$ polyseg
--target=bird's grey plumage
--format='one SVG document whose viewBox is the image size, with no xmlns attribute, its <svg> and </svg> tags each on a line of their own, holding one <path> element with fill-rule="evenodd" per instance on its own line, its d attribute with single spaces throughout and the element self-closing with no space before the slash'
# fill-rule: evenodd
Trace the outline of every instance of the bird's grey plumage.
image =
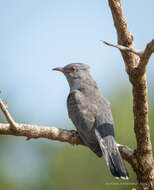
<svg viewBox="0 0 154 190">
<path fill-rule="evenodd" d="M 89 72 L 89 66 L 84 64 L 78 63 L 74 63 L 65 66 L 64 68 L 57 68 L 53 69 L 63 72 L 67 79 L 70 87 L 70 91 L 69 95 L 67 99 L 67 103 L 68 113 L 70 118 L 74 124 L 80 136 L 84 142 L 96 155 L 100 157 L 104 155 L 105 159 L 110 170 L 113 176 L 120 178 L 128 178 L 128 173 L 120 154 L 115 140 L 114 132 L 112 115 L 109 102 L 102 96 L 98 88 L 96 83 L 91 76 Z"/>
</svg>

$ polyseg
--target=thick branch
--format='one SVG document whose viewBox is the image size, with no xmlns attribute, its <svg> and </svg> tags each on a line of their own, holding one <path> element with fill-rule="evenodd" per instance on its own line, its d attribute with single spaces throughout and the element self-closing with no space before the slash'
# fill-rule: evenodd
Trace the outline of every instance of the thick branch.
<svg viewBox="0 0 154 190">
<path fill-rule="evenodd" d="M 18 130 L 14 131 L 11 127 L 12 127 L 10 124 L 0 123 L 0 134 L 3 135 L 9 135 L 20 136 L 24 136 L 28 138 L 28 139 L 35 138 L 46 138 L 52 140 L 60 141 L 63 142 L 67 142 L 73 145 L 84 145 L 84 144 L 80 138 L 76 131 L 57 128 L 52 126 L 41 126 L 34 124 L 27 124 L 19 123 L 18 126 Z"/>
<path fill-rule="evenodd" d="M 147 157 L 152 159 L 152 147 L 150 137 L 150 132 L 148 118 L 148 110 L 147 91 L 147 83 L 146 76 L 145 71 L 146 73 L 146 67 L 150 58 L 150 57 L 154 51 L 154 38 L 146 47 L 140 59 L 138 67 L 134 71 L 130 77 L 133 87 L 133 96 L 134 104 L 133 108 L 134 114 L 134 128 L 136 136 L 137 144 L 137 152 L 141 160 L 142 159 L 143 161 L 143 157 L 145 158 Z"/>
<path fill-rule="evenodd" d="M 115 47 L 121 50 L 122 51 L 129 51 L 139 56 L 140 57 L 140 61 L 138 67 L 133 70 L 132 71 L 129 75 L 131 81 L 133 86 L 133 98 L 134 104 L 133 108 L 134 112 L 134 128 L 136 136 L 137 142 L 137 152 L 141 152 L 139 154 L 146 155 L 142 153 L 145 153 L 151 156 L 152 156 L 152 147 L 150 139 L 149 127 L 148 122 L 148 112 L 147 93 L 147 85 L 145 71 L 146 73 L 146 67 L 150 58 L 150 57 L 154 51 L 154 38 L 146 47 L 144 51 L 138 51 L 132 48 L 124 47 L 126 46 L 117 45 L 101 40 L 101 41 L 107 45 Z"/>
<path fill-rule="evenodd" d="M 0 134 L 2 135 L 6 135 L 23 136 L 27 137 L 27 141 L 28 140 L 32 138 L 46 138 L 51 140 L 55 140 L 63 142 L 67 142 L 73 145 L 82 145 L 86 146 L 81 139 L 77 131 L 73 130 L 69 130 L 57 128 L 52 126 L 41 126 L 33 124 L 33 125 L 28 124 L 16 123 L 11 116 L 2 100 L 0 98 L 0 107 L 9 123 L 9 124 L 0 123 Z M 122 155 L 128 162 L 132 162 L 134 155 L 133 156 L 133 151 L 127 147 L 121 145 L 120 151 Z M 15 129 L 14 131 L 14 126 L 11 125 L 15 125 Z"/>
<path fill-rule="evenodd" d="M 129 78 L 133 86 L 133 101 L 134 123 L 134 128 L 136 136 L 137 144 L 137 152 L 140 158 L 144 156 L 150 156 L 148 157 L 152 159 L 152 147 L 150 139 L 149 127 L 148 122 L 148 113 L 147 92 L 147 85 L 145 71 L 146 66 L 149 59 L 154 49 L 153 47 L 154 41 L 152 41 L 152 42 L 148 44 L 140 59 L 140 64 L 139 62 L 136 55 L 133 53 L 135 52 L 131 53 L 129 51 L 125 51 L 121 50 L 122 55 L 125 62 L 126 68 L 126 70 L 129 76 Z M 122 9 L 121 0 L 108 0 L 111 10 L 114 21 L 115 27 L 117 32 L 118 40 L 118 44 L 128 47 L 134 50 L 135 49 L 133 39 L 133 37 L 129 31 L 127 25 Z"/>
<path fill-rule="evenodd" d="M 118 38 L 118 44 L 122 45 L 129 48 L 126 52 L 123 49 L 119 48 L 123 57 L 128 75 L 129 75 L 129 79 L 132 84 L 133 88 L 133 101 L 134 123 L 134 129 L 136 137 L 137 144 L 137 148 L 135 153 L 135 157 L 137 161 L 137 165 L 131 164 L 133 168 L 137 175 L 138 184 L 139 184 L 137 189 L 153 189 L 154 185 L 153 178 L 154 180 L 154 167 L 153 162 L 152 147 L 150 137 L 148 118 L 148 113 L 147 90 L 147 84 L 145 70 L 146 72 L 146 66 L 152 53 L 154 52 L 154 39 L 149 43 L 144 51 L 140 56 L 140 61 L 138 61 L 138 57 L 136 56 L 134 51 L 135 47 L 134 46 L 133 37 L 129 31 L 127 27 L 127 23 L 123 13 L 121 4 L 121 0 L 108 0 L 109 4 L 112 14 Z M 131 53 L 130 49 L 133 49 Z"/>
<path fill-rule="evenodd" d="M 70 130 L 62 129 L 51 126 L 41 126 L 33 124 L 32 125 L 28 124 L 21 124 L 23 123 L 18 124 L 18 130 L 16 131 L 14 131 L 11 129 L 11 125 L 9 124 L 0 123 L 0 134 L 3 135 L 26 136 L 28 139 L 33 138 L 46 138 L 52 140 L 60 141 L 61 142 L 65 142 L 69 143 L 73 145 L 82 145 L 86 146 L 80 138 L 78 134 L 75 130 Z M 134 157 L 133 152 L 134 151 L 127 147 L 126 146 L 120 145 L 119 148 L 123 158 L 129 162 L 133 162 Z"/>
<path fill-rule="evenodd" d="M 128 31 L 127 23 L 122 10 L 121 0 L 108 0 L 109 4 L 112 14 L 114 22 L 115 27 L 117 32 L 118 40 L 118 44 L 134 49 L 135 49 L 133 39 L 133 37 L 129 30 Z M 126 71 L 129 73 L 131 72 L 132 68 L 134 68 L 138 65 L 138 61 L 137 56 L 133 53 L 126 51 L 121 51 L 123 58 L 125 62 L 126 67 Z"/>
</svg>

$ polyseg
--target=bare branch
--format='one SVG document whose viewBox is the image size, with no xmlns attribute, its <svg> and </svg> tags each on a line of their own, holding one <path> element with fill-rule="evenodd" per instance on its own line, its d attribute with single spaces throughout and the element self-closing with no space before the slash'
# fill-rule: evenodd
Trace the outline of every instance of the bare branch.
<svg viewBox="0 0 154 190">
<path fill-rule="evenodd" d="M 133 53 L 139 56 L 140 58 L 143 54 L 143 51 L 137 51 L 136 49 L 123 46 L 118 44 L 114 44 L 103 40 L 100 40 L 100 41 L 109 46 L 111 46 L 117 48 L 122 51 L 128 51 Z"/>
<path fill-rule="evenodd" d="M 9 123 L 9 124 L 0 123 L 0 134 L 2 135 L 6 135 L 23 136 L 27 137 L 26 140 L 30 140 L 32 138 L 46 138 L 52 140 L 60 141 L 63 142 L 67 142 L 73 145 L 82 145 L 86 146 L 81 139 L 77 131 L 73 130 L 69 130 L 57 128 L 53 126 L 40 126 L 35 124 L 29 125 L 31 124 L 16 123 L 11 116 L 2 100 L 0 98 L 0 107 Z M 131 159 L 129 158 L 133 155 L 133 151 L 126 147 L 122 149 L 121 150 L 121 151 L 124 156 L 124 158 L 130 162 Z M 15 127 L 15 130 L 11 130 L 14 129 Z M 122 145 L 121 145 L 121 146 L 125 147 Z M 128 158 L 127 156 L 128 154 Z"/>
<path fill-rule="evenodd" d="M 139 69 L 142 73 L 143 75 L 146 71 L 146 67 L 152 54 L 153 52 L 154 54 L 154 39 L 149 43 L 148 43 L 144 51 L 142 56 L 141 57 L 140 62 L 138 67 Z"/>
<path fill-rule="evenodd" d="M 136 137 L 137 147 L 135 153 L 136 164 L 131 164 L 133 168 L 136 173 L 138 182 L 138 189 L 154 189 L 154 162 L 152 152 L 152 147 L 150 135 L 148 116 L 148 112 L 147 89 L 147 83 L 145 71 L 146 71 L 146 66 L 152 53 L 154 52 L 154 40 L 152 40 L 147 46 L 143 52 L 140 57 L 140 62 L 134 52 L 120 50 L 123 57 L 128 75 L 133 88 L 133 102 L 134 124 L 134 129 Z M 126 20 L 123 13 L 121 2 L 121 0 L 108 0 L 117 33 L 118 40 L 118 44 L 125 46 L 134 50 L 135 48 L 132 35 L 128 29 Z"/>
<path fill-rule="evenodd" d="M 57 128 L 53 126 L 41 126 L 34 124 L 28 124 L 18 123 L 18 130 L 14 131 L 10 128 L 12 127 L 10 124 L 0 123 L 0 134 L 3 135 L 9 135 L 20 136 L 24 136 L 28 138 L 28 139 L 35 138 L 46 138 L 51 140 L 55 140 L 63 142 L 67 142 L 73 145 L 79 145 L 77 144 L 83 145 L 85 145 L 84 144 L 75 130 L 69 130 Z"/>
<path fill-rule="evenodd" d="M 135 156 L 134 155 L 134 150 L 133 150 L 126 146 L 118 144 L 118 147 L 121 154 L 123 158 L 124 159 L 128 161 L 132 166 L 135 166 L 137 161 L 136 160 Z"/>
<path fill-rule="evenodd" d="M 134 123 L 134 129 L 136 137 L 137 143 L 137 152 L 140 153 L 140 156 L 146 156 L 147 153 L 151 159 L 152 157 L 152 147 L 150 137 L 148 119 L 148 113 L 147 92 L 147 85 L 145 73 L 141 75 L 140 68 L 138 67 L 141 67 L 144 71 L 146 66 L 146 61 L 148 61 L 153 51 L 153 42 L 154 44 L 153 40 L 152 42 L 148 44 L 143 54 L 140 59 L 140 65 L 139 63 L 136 55 L 127 51 L 121 51 L 126 66 L 126 70 L 129 76 L 130 82 L 132 83 L 133 87 L 133 101 Z M 118 39 L 118 43 L 130 48 L 135 49 L 132 35 L 128 29 L 126 20 L 123 13 L 122 9 L 121 0 L 108 0 L 111 10 L 115 26 L 117 33 Z M 145 61 L 142 60 L 147 60 Z"/>
<path fill-rule="evenodd" d="M 133 41 L 133 37 L 129 30 L 128 29 L 126 20 L 123 13 L 121 2 L 121 0 L 108 0 L 109 4 L 112 14 L 114 22 L 114 23 L 117 33 L 118 40 L 118 44 L 134 49 L 135 49 L 134 43 Z M 138 63 L 138 59 L 136 55 L 133 53 L 126 51 L 121 51 L 126 67 L 126 69 L 127 73 L 131 73 L 132 68 L 133 68 L 137 67 Z"/>
<path fill-rule="evenodd" d="M 3 135 L 25 136 L 27 139 L 36 138 L 46 138 L 52 140 L 60 141 L 61 142 L 65 142 L 69 143 L 73 145 L 82 145 L 86 146 L 81 139 L 78 134 L 77 131 L 73 130 L 69 130 L 57 128 L 53 126 L 40 126 L 35 124 L 29 125 L 31 124 L 27 124 L 19 123 L 18 126 L 18 130 L 16 131 L 11 130 L 11 125 L 9 124 L 0 123 L 0 134 Z M 125 146 L 121 145 L 120 146 L 119 148 L 123 158 L 129 162 L 131 162 L 132 164 L 134 157 L 133 152 L 134 151 L 129 148 Z"/>
<path fill-rule="evenodd" d="M 10 114 L 7 109 L 8 108 L 7 104 L 8 104 L 7 102 L 6 106 L 0 98 L 0 107 L 4 114 L 8 122 L 10 123 L 12 130 L 17 130 L 18 126 L 16 122 L 15 122 Z"/>
</svg>

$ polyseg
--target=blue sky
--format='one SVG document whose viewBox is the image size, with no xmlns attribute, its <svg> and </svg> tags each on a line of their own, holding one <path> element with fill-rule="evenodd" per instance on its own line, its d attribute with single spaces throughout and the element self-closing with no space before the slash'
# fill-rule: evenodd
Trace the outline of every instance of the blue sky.
<svg viewBox="0 0 154 190">
<path fill-rule="evenodd" d="M 116 43 L 116 35 L 110 11 L 107 2 L 99 0 L 94 1 L 90 0 L 79 1 L 67 0 L 64 1 L 60 0 L 6 0 L 4 1 L 0 0 L 0 24 L 1 28 L 0 33 L 0 62 L 1 66 L 0 73 L 1 78 L 0 83 L 0 87 L 3 93 L 4 100 L 9 100 L 9 108 L 13 116 L 20 118 L 22 122 L 28 122 L 41 124 L 56 125 L 60 128 L 59 120 L 69 123 L 66 107 L 66 100 L 69 90 L 68 85 L 63 75 L 52 71 L 52 67 L 63 66 L 69 63 L 76 62 L 82 62 L 91 65 L 91 73 L 106 96 L 107 97 L 122 84 L 128 85 L 128 81 L 123 62 L 120 53 L 115 49 L 104 45 L 98 40 L 103 39 L 111 42 Z M 154 0 L 142 1 L 122 1 L 124 10 L 128 23 L 129 28 L 134 36 L 137 49 L 144 49 L 145 45 L 153 38 L 154 30 L 154 16 L 153 12 Z M 153 56 L 148 67 L 148 77 L 149 85 L 152 86 L 151 82 L 153 77 L 154 72 Z"/>
</svg>

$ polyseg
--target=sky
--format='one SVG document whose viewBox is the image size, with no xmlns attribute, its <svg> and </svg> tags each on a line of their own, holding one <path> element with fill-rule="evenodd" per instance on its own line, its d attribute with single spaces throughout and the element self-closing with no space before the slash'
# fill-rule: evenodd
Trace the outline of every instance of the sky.
<svg viewBox="0 0 154 190">
<path fill-rule="evenodd" d="M 90 72 L 96 81 L 106 97 L 110 96 L 114 89 L 118 89 L 120 85 L 129 86 L 128 79 L 122 58 L 118 50 L 104 45 L 99 41 L 102 39 L 113 43 L 117 42 L 115 30 L 110 10 L 107 1 L 95 0 L 77 0 L 79 1 L 67 0 L 64 1 L 60 0 L 6 0 L 4 1 L 0 0 L 0 24 L 1 28 L 0 33 L 0 62 L 1 66 L 0 73 L 0 88 L 2 91 L 2 96 L 5 101 L 9 101 L 9 109 L 15 119 L 18 119 L 18 122 L 33 123 L 51 125 L 57 125 L 61 127 L 59 122 L 62 121 L 69 123 L 66 107 L 66 99 L 69 92 L 69 88 L 66 79 L 61 73 L 53 72 L 52 68 L 65 65 L 74 62 L 80 62 L 88 64 L 91 68 Z M 153 13 L 154 1 L 152 0 L 145 1 L 141 0 L 133 1 L 122 1 L 125 14 L 128 22 L 128 26 L 133 35 L 137 49 L 143 50 L 148 42 L 153 38 L 154 30 L 154 17 Z M 150 87 L 154 72 L 154 65 L 152 65 L 154 59 L 152 56 L 148 68 L 148 76 L 149 85 Z"/>
</svg>

